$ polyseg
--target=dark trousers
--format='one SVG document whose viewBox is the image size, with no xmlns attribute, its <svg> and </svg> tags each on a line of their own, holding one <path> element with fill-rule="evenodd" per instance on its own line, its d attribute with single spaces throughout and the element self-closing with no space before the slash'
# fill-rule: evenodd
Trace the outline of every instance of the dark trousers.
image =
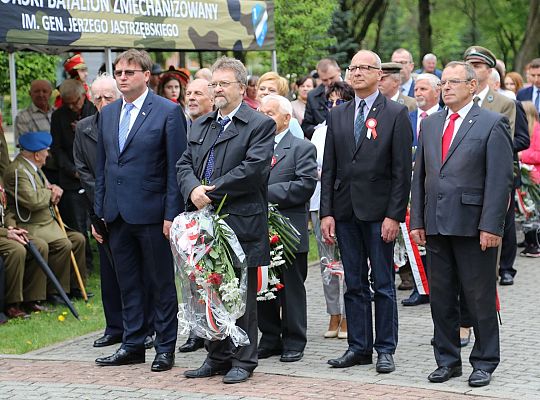
<svg viewBox="0 0 540 400">
<path fill-rule="evenodd" d="M 248 279 L 246 307 L 244 315 L 236 321 L 236 325 L 244 330 L 247 334 L 250 342 L 248 346 L 235 347 L 230 338 L 219 341 L 205 341 L 205 346 L 208 353 L 206 362 L 215 367 L 222 367 L 226 368 L 233 367 L 240 367 L 251 372 L 258 366 L 257 349 L 258 334 L 257 323 L 257 302 L 256 298 L 257 282 L 257 268 L 248 268 Z"/>
<path fill-rule="evenodd" d="M 382 222 L 364 222 L 355 218 L 351 221 L 336 221 L 336 232 L 343 263 L 345 280 L 347 289 L 344 295 L 344 300 L 347 318 L 349 351 L 359 354 L 372 354 L 373 348 L 379 353 L 394 353 L 397 345 L 398 337 L 398 321 L 395 286 L 394 281 L 395 276 L 393 260 L 393 242 L 385 243 L 381 237 L 381 228 Z M 375 342 L 373 338 L 372 305 L 368 275 L 369 271 L 368 258 L 370 262 L 373 285 L 375 310 Z"/>
<path fill-rule="evenodd" d="M 145 315 L 146 285 L 151 289 L 154 314 L 154 326 L 156 333 L 156 349 L 158 353 L 175 351 L 178 324 L 177 315 L 178 309 L 172 255 L 168 240 L 164 237 L 162 224 L 132 225 L 118 217 L 113 223 L 109 224 L 109 241 L 111 248 L 122 300 L 122 313 L 124 330 L 122 347 L 130 351 L 142 351 L 144 347 L 144 341 L 148 331 Z"/>
<path fill-rule="evenodd" d="M 5 269 L 4 262 L 2 257 L 0 257 L 0 313 L 3 313 L 5 306 Z"/>
<path fill-rule="evenodd" d="M 499 276 L 505 272 L 510 273 L 513 278 L 515 276 L 517 271 L 513 268 L 517 252 L 517 243 L 515 223 L 515 204 L 513 200 L 515 197 L 515 189 L 513 189 L 511 195 L 512 200 L 511 205 L 507 211 L 505 218 L 505 226 L 502 241 L 502 245 L 499 266 Z"/>
<path fill-rule="evenodd" d="M 499 334 L 496 307 L 496 274 L 497 248 L 491 248 L 481 251 L 478 237 L 467 237 L 431 235 L 427 238 L 427 257 L 430 270 L 430 302 L 434 327 L 434 352 L 438 366 L 452 367 L 461 365 L 459 328 L 460 324 L 460 301 L 459 294 L 461 289 L 469 311 L 475 335 L 475 342 L 469 359 L 473 368 L 493 372 L 500 361 Z"/>
<path fill-rule="evenodd" d="M 284 288 L 277 293 L 277 299 L 257 302 L 258 314 L 258 327 L 262 334 L 259 344 L 261 348 L 272 349 L 283 349 L 283 351 L 303 351 L 307 341 L 306 331 L 307 327 L 307 313 L 306 292 L 304 284 L 307 276 L 307 253 L 297 253 L 291 265 L 286 265 L 281 275 Z"/>
</svg>

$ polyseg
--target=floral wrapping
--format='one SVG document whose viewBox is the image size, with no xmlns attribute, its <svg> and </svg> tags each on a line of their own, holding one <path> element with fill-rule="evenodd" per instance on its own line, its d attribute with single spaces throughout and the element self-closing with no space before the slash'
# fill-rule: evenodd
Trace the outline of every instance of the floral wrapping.
<svg viewBox="0 0 540 400">
<path fill-rule="evenodd" d="M 342 280 L 344 276 L 344 272 L 337 243 L 337 241 L 333 244 L 326 243 L 324 239 L 317 237 L 317 242 L 319 251 L 320 259 L 321 264 L 324 268 L 322 272 L 322 280 L 324 285 L 330 285 L 332 277 L 336 276 Z"/>
<path fill-rule="evenodd" d="M 182 334 L 192 332 L 200 338 L 211 340 L 221 340 L 230 337 L 236 347 L 250 344 L 246 332 L 236 326 L 236 320 L 245 313 L 247 286 L 247 267 L 243 250 L 234 232 L 218 213 L 208 206 L 195 212 L 185 212 L 177 216 L 172 224 L 170 238 L 180 299 L 178 318 Z"/>
</svg>

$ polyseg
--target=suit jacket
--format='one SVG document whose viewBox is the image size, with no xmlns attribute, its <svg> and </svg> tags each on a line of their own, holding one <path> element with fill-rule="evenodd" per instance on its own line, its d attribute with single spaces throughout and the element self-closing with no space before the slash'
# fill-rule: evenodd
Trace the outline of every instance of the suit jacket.
<svg viewBox="0 0 540 400">
<path fill-rule="evenodd" d="M 321 202 L 320 213 L 321 217 L 332 216 L 339 221 L 350 221 L 354 216 L 363 221 L 381 221 L 386 217 L 399 221 L 404 221 L 409 197 L 412 159 L 411 149 L 412 143 L 412 131 L 406 107 L 390 100 L 379 94 L 367 116 L 366 121 L 372 118 L 377 121 L 377 138 L 366 138 L 367 129 L 364 124 L 358 145 L 355 144 L 354 133 L 355 102 L 351 101 L 334 108 L 330 111 L 327 121 L 327 131 L 321 179 Z"/>
<path fill-rule="evenodd" d="M 316 126 L 326 120 L 328 113 L 328 109 L 326 106 L 326 87 L 322 84 L 310 92 L 308 94 L 305 113 L 301 126 L 307 139 L 311 139 L 314 130 Z"/>
<path fill-rule="evenodd" d="M 441 163 L 442 135 L 448 110 L 443 110 L 431 115 L 423 121 L 421 127 L 422 133 L 417 151 L 412 188 L 411 218 L 410 229 L 424 228 L 427 235 L 449 235 L 475 237 L 479 235 L 479 231 L 485 231 L 502 237 L 512 182 L 512 143 L 509 132 L 509 125 L 507 117 L 481 108 L 474 105 L 464 119 L 452 142 L 445 161 Z"/>
<path fill-rule="evenodd" d="M 516 106 L 513 100 L 501 94 L 494 91 L 490 88 L 487 93 L 482 104 L 482 108 L 492 111 L 497 112 L 504 115 L 508 118 L 510 125 L 511 130 L 510 133 L 513 138 L 515 130 L 516 112 Z"/>
<path fill-rule="evenodd" d="M 413 98 L 415 97 L 414 93 L 415 85 L 415 81 L 413 78 L 412 83 L 410 87 L 407 96 Z M 402 93 L 401 90 L 400 88 L 400 93 Z"/>
<path fill-rule="evenodd" d="M 533 92 L 535 88 L 535 85 L 520 89 L 516 95 L 516 99 L 520 101 L 532 101 L 533 97 Z"/>
<path fill-rule="evenodd" d="M 221 214 L 228 215 L 225 220 L 236 234 L 246 254 L 248 267 L 255 267 L 269 265 L 269 256 L 268 223 L 267 219 L 268 203 L 267 187 L 276 126 L 274 121 L 243 103 L 238 110 L 227 128 L 216 141 L 220 126 L 216 121 L 218 110 L 195 119 L 192 125 L 187 148 L 177 164 L 177 180 L 188 209 L 195 209 L 190 198 L 191 191 L 201 184 L 210 149 L 215 140 L 215 162 L 211 182 L 216 188 L 207 194 L 216 208 L 227 195 Z"/>
<path fill-rule="evenodd" d="M 80 182 L 90 203 L 92 208 L 94 203 L 96 155 L 96 151 L 98 136 L 98 122 L 99 114 L 94 115 L 83 119 L 77 123 L 75 131 L 75 137 L 73 145 L 73 156 L 76 169 L 79 174 Z"/>
<path fill-rule="evenodd" d="M 167 220 L 172 221 L 183 209 L 183 203 L 176 180 L 175 165 L 186 147 L 186 124 L 178 105 L 149 91 L 127 138 L 123 151 L 119 151 L 118 133 L 122 104 L 122 98 L 103 108 L 98 123 L 98 136 L 94 211 L 98 217 L 104 218 L 106 222 L 112 222 L 120 215 L 128 224 L 157 224 Z"/>
<path fill-rule="evenodd" d="M 409 113 L 409 118 L 412 126 L 413 134 L 413 147 L 419 146 L 418 145 L 418 139 L 417 124 L 419 116 L 418 115 L 418 109 Z M 443 109 L 440 105 L 439 107 L 439 111 Z"/>
<path fill-rule="evenodd" d="M 309 248 L 308 223 L 309 209 L 309 201 L 315 189 L 317 182 L 317 175 L 316 148 L 313 144 L 306 140 L 296 138 L 289 130 L 274 149 L 275 164 L 271 168 L 268 183 L 268 202 L 277 205 L 279 211 L 285 216 L 289 218 L 291 222 L 299 232 L 301 240 L 297 252 L 308 252 Z"/>
<path fill-rule="evenodd" d="M 405 96 L 401 91 L 397 92 L 399 93 L 397 100 L 396 100 L 398 103 L 406 106 L 408 110 L 408 112 L 411 112 L 417 110 L 417 105 L 416 101 L 413 97 Z"/>
<path fill-rule="evenodd" d="M 76 175 L 76 169 L 73 157 L 73 144 L 75 135 L 75 131 L 72 124 L 83 118 L 94 115 L 97 111 L 94 105 L 86 98 L 81 112 L 79 116 L 68 107 L 64 105 L 52 113 L 51 122 L 51 133 L 53 137 L 53 141 L 51 147 L 51 151 L 58 166 L 59 172 L 59 186 L 66 190 L 78 190 L 81 186 L 80 180 Z"/>
</svg>

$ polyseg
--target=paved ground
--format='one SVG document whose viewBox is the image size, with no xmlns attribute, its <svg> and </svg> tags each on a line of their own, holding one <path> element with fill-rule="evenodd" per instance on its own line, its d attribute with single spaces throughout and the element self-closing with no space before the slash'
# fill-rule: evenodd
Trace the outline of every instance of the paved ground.
<svg viewBox="0 0 540 400">
<path fill-rule="evenodd" d="M 20 356 L 0 355 L 0 399 L 152 399 L 291 399 L 353 399 L 460 399 L 473 396 L 485 398 L 540 399 L 540 349 L 538 335 L 540 328 L 538 285 L 540 281 L 540 260 L 518 258 L 517 265 L 518 273 L 515 286 L 498 288 L 503 309 L 501 330 L 502 362 L 493 377 L 492 384 L 485 388 L 471 389 L 467 384 L 467 378 L 472 370 L 466 361 L 471 347 L 464 350 L 464 375 L 443 384 L 431 384 L 425 378 L 435 367 L 430 341 L 432 330 L 429 307 L 425 305 L 410 308 L 400 307 L 400 341 L 395 358 L 397 371 L 387 375 L 376 374 L 374 366 L 358 366 L 348 369 L 331 369 L 326 363 L 327 359 L 341 355 L 346 348 L 346 340 L 321 338 L 327 324 L 320 277 L 317 266 L 310 268 L 307 282 L 308 296 L 309 341 L 303 361 L 293 363 L 280 363 L 278 358 L 262 360 L 253 377 L 248 383 L 236 385 L 223 385 L 219 377 L 199 380 L 186 380 L 181 373 L 186 369 L 198 367 L 204 358 L 204 350 L 186 355 L 178 354 L 174 370 L 159 374 L 150 372 L 150 363 L 155 354 L 149 350 L 146 364 L 134 366 L 113 368 L 97 367 L 94 363 L 95 358 L 112 352 L 115 348 L 95 349 L 90 345 L 100 332 Z M 399 291 L 400 299 L 409 294 Z M 185 337 L 179 337 L 179 343 L 183 343 Z"/>
</svg>

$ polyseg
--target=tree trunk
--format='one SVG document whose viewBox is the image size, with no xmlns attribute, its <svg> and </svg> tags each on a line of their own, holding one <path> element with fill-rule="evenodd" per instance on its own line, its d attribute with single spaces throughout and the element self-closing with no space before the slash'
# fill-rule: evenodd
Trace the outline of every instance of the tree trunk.
<svg viewBox="0 0 540 400">
<path fill-rule="evenodd" d="M 432 33 L 432 29 L 430 21 L 430 0 L 418 0 L 419 19 L 418 26 L 419 41 L 420 57 L 422 57 L 428 53 L 432 53 L 432 42 L 431 37 Z"/>
<path fill-rule="evenodd" d="M 515 59 L 514 68 L 518 72 L 523 73 L 523 69 L 526 64 L 534 58 L 537 58 L 540 51 L 540 0 L 530 0 L 529 7 L 529 14 L 526 31 L 526 35 L 525 35 L 518 53 Z"/>
</svg>

